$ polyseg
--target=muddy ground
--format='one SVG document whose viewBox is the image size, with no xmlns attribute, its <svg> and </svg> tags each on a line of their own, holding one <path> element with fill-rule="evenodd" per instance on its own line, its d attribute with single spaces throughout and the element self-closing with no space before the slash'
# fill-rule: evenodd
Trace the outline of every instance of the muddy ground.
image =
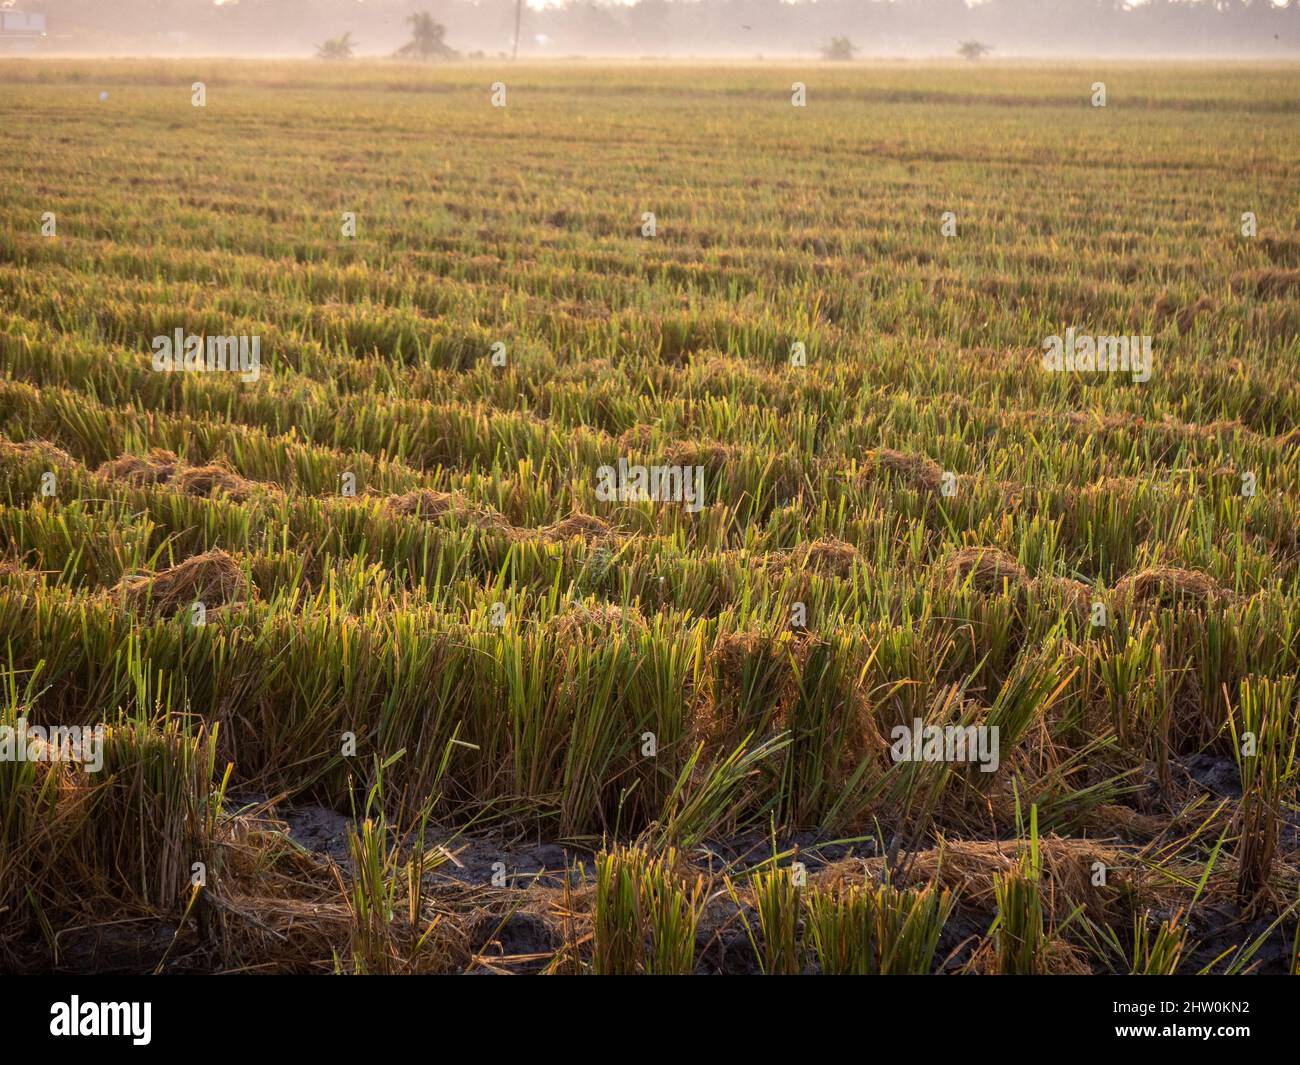
<svg viewBox="0 0 1300 1065">
<path fill-rule="evenodd" d="M 567 879 L 576 889 L 591 884 L 594 854 L 591 845 L 550 841 L 497 831 L 466 831 L 434 826 L 427 831 L 426 847 L 441 850 L 444 860 L 424 877 L 429 896 L 491 888 L 493 904 L 467 914 L 466 940 L 473 959 L 461 972 L 539 972 L 564 945 L 564 929 L 537 899 L 557 899 Z M 107 922 L 103 925 L 61 931 L 56 971 L 137 973 L 154 971 L 185 972 L 213 971 L 212 961 L 199 952 L 177 949 L 175 922 Z M 690 850 L 685 857 L 705 875 L 740 874 L 772 857 L 774 846 L 783 864 L 798 859 L 812 875 L 832 864 L 879 857 L 888 839 L 828 840 L 806 833 L 776 837 L 754 831 L 731 839 L 708 841 Z M 348 836 L 354 822 L 349 815 L 318 805 L 281 803 L 268 807 L 266 795 L 236 791 L 227 796 L 227 811 L 248 813 L 282 823 L 290 839 L 326 871 L 332 863 L 345 872 L 349 867 Z M 699 973 L 740 974 L 758 972 L 754 949 L 735 903 L 723 889 L 714 892 L 700 919 L 697 940 Z M 1197 947 L 1184 958 L 1184 971 L 1196 971 L 1239 944 L 1265 934 L 1269 920 L 1243 922 L 1233 904 L 1202 900 L 1185 922 Z M 947 922 L 937 955 L 939 972 L 958 972 L 967 966 L 989 929 L 994 913 L 959 904 Z M 1228 800 L 1240 797 L 1237 770 L 1231 759 L 1201 755 L 1180 761 L 1175 768 L 1211 796 Z M 1295 921 L 1284 921 L 1263 943 L 1253 959 L 1256 973 L 1288 973 L 1290 969 Z M 1283 829 L 1282 846 L 1292 849 L 1300 840 L 1300 826 L 1293 811 Z M 756 915 L 746 907 L 744 916 L 757 928 Z M 1008 853 L 1015 853 L 1016 841 L 1007 841 Z M 1152 912 L 1157 921 L 1173 914 Z M 35 971 L 51 971 L 47 961 Z M 510 902 L 513 888 L 519 903 Z"/>
</svg>

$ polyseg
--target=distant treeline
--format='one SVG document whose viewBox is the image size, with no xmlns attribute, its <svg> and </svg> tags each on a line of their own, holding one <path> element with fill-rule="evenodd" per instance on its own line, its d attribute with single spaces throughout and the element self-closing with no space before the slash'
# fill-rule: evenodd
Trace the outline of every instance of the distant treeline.
<svg viewBox="0 0 1300 1065">
<path fill-rule="evenodd" d="M 977 40 L 992 46 L 993 56 L 1074 55 L 1294 56 L 1300 53 L 1300 3 L 1268 0 L 1146 0 L 1131 7 L 1122 0 L 989 0 L 970 7 L 965 0 L 819 0 L 794 4 L 783 0 L 640 0 L 633 4 L 573 0 L 541 11 L 524 7 L 519 49 L 520 56 L 816 55 L 833 36 L 847 38 L 863 56 L 953 55 L 960 41 Z M 324 38 L 351 31 L 359 56 L 390 54 L 409 37 L 404 20 L 415 11 L 428 11 L 447 28 L 447 43 L 463 53 L 507 53 L 513 45 L 516 0 L 286 0 L 48 0 L 16 0 L 15 8 L 49 15 L 50 46 L 63 50 L 164 53 L 173 52 L 308 54 Z"/>
</svg>

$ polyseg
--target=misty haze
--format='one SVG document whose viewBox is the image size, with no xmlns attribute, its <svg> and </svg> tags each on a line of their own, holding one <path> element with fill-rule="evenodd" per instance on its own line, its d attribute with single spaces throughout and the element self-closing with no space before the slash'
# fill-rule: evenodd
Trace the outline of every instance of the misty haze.
<svg viewBox="0 0 1300 1065">
<path fill-rule="evenodd" d="M 999 57 L 1123 55 L 1167 56 L 1276 57 L 1300 55 L 1300 6 L 1266 0 L 980 0 L 636 0 L 529 0 L 522 4 L 518 50 L 520 58 L 724 56 L 742 58 L 814 55 L 834 37 L 845 37 L 867 57 L 928 57 L 952 55 L 961 40 L 987 42 Z M 447 46 L 461 53 L 513 54 L 519 4 L 512 0 L 143 0 L 8 0 L 0 7 L 45 16 L 47 37 L 40 49 L 54 54 L 309 56 L 321 41 L 350 33 L 358 57 L 390 56 L 406 41 L 406 18 L 425 10 L 445 28 Z"/>
</svg>

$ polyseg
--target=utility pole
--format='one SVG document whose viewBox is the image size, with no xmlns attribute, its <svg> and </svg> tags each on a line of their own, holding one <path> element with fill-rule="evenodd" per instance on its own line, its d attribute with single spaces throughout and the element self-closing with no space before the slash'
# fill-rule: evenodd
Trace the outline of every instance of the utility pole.
<svg viewBox="0 0 1300 1065">
<path fill-rule="evenodd" d="M 512 62 L 517 60 L 518 49 L 520 36 L 521 19 L 522 15 L 523 0 L 516 0 L 516 13 L 514 37 L 512 56 Z"/>
</svg>

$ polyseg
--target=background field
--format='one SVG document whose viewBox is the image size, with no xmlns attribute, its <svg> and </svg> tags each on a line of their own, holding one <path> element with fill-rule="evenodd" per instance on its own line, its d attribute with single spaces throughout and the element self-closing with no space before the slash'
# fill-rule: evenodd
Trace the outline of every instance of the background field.
<svg viewBox="0 0 1300 1065">
<path fill-rule="evenodd" d="M 1300 71 L 1293 65 L 511 66 L 14 60 L 0 66 L 0 595 L 9 721 L 114 724 L 106 778 L 0 762 L 0 897 L 11 966 L 456 969 L 482 964 L 526 898 L 528 949 L 559 970 L 648 965 L 609 953 L 613 923 L 662 920 L 619 910 L 592 885 L 485 883 L 496 853 L 513 875 L 517 841 L 566 842 L 570 861 L 615 841 L 676 850 L 662 868 L 611 849 L 605 874 L 668 883 L 699 949 L 678 967 L 745 969 L 775 937 L 758 929 L 748 871 L 798 842 L 812 873 L 806 964 L 831 970 L 818 907 L 883 878 L 954 906 L 931 967 L 985 971 L 1157 968 L 1174 941 L 1174 966 L 1293 968 L 1299 846 L 1296 817 L 1300 304 Z M 1046 374 L 1038 363 L 1043 338 L 1066 330 L 1154 337 L 1154 376 Z M 261 336 L 262 378 L 153 372 L 149 342 L 176 330 Z M 999 726 L 1000 770 L 891 760 L 889 730 L 914 720 Z M 596 468 L 618 460 L 704 466 L 707 507 L 598 500 Z M 284 839 L 274 818 L 302 808 L 363 811 L 373 820 L 346 823 L 342 881 Z M 90 928 L 124 909 L 184 923 L 172 949 L 116 942 L 53 950 L 53 930 Z M 469 874 L 439 849 L 411 868 L 411 834 L 429 808 L 441 838 L 471 825 Z M 191 861 L 209 866 L 208 888 L 190 892 Z M 1108 107 L 1089 106 L 1092 82 L 1106 82 Z M 807 83 L 808 107 L 791 107 L 791 82 Z M 192 81 L 207 82 L 207 107 L 190 106 Z M 342 212 L 356 212 L 357 238 L 339 236 Z M 1260 737 L 1260 755 L 1240 757 L 1245 731 Z"/>
</svg>

